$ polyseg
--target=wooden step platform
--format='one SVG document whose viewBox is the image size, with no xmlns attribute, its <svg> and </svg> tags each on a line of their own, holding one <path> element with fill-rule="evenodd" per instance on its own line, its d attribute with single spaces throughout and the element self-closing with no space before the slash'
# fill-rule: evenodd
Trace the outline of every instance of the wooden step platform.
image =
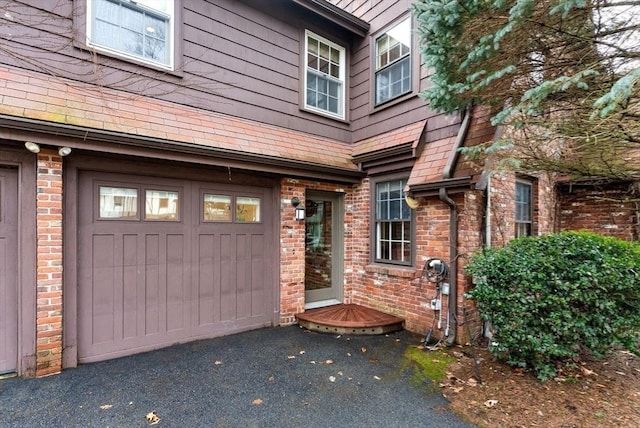
<svg viewBox="0 0 640 428">
<path fill-rule="evenodd" d="M 311 309 L 296 315 L 299 325 L 310 330 L 321 332 L 336 334 L 347 334 L 370 335 L 382 334 L 403 329 L 404 320 L 398 317 L 365 307 L 353 304 L 339 304 L 320 308 Z"/>
</svg>

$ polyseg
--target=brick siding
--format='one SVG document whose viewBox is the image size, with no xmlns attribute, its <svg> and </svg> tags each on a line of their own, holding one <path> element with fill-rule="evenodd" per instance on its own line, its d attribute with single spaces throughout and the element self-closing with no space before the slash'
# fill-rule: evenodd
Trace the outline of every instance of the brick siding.
<svg viewBox="0 0 640 428">
<path fill-rule="evenodd" d="M 612 236 L 625 240 L 632 241 L 639 241 L 640 227 L 639 217 L 640 211 L 640 188 L 638 184 L 620 183 L 603 186 L 571 186 L 565 185 L 559 188 L 560 200 L 560 229 L 565 230 L 578 230 L 582 229 L 605 235 Z"/>
<path fill-rule="evenodd" d="M 62 159 L 55 151 L 44 149 L 37 155 L 37 199 L 36 203 L 37 213 L 37 281 L 36 360 L 36 375 L 41 376 L 56 373 L 61 370 L 62 358 L 62 275 L 63 271 L 62 250 Z"/>
</svg>

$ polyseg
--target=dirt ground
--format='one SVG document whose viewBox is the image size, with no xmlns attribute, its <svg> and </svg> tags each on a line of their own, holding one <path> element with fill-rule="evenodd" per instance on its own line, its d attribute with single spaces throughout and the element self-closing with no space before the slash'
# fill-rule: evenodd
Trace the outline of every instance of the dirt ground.
<svg viewBox="0 0 640 428">
<path fill-rule="evenodd" d="M 464 346 L 448 350 L 458 360 L 447 367 L 447 376 L 440 385 L 445 396 L 450 402 L 454 411 L 469 421 L 481 427 L 555 427 L 562 428 L 585 427 L 640 427 L 640 358 L 626 351 L 618 351 L 601 361 L 586 356 L 570 371 L 561 372 L 555 379 L 540 383 L 533 375 L 511 367 L 498 361 L 483 347 Z M 479 364 L 474 364 L 474 354 Z"/>
</svg>

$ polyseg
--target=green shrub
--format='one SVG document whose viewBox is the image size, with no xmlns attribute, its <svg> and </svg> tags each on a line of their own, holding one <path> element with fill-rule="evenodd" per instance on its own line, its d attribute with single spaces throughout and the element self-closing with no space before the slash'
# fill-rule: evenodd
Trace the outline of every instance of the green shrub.
<svg viewBox="0 0 640 428">
<path fill-rule="evenodd" d="M 527 237 L 514 240 L 503 248 L 484 250 L 473 255 L 465 270 L 472 275 L 475 284 L 468 296 L 477 301 L 482 319 L 491 322 L 494 331 L 491 352 L 511 365 L 533 370 L 539 379 L 545 380 L 556 375 L 558 366 L 568 363 L 585 348 L 597 357 L 602 357 L 616 345 L 621 345 L 633 352 L 638 352 L 638 335 L 640 331 L 640 245 L 587 232 L 565 232 L 538 237 Z"/>
</svg>

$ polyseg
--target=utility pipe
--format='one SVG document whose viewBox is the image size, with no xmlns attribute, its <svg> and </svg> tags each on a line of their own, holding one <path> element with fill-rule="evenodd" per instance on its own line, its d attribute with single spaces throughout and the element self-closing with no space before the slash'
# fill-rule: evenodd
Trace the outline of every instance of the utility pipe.
<svg viewBox="0 0 640 428">
<path fill-rule="evenodd" d="M 455 342 L 458 322 L 457 315 L 457 292 L 458 254 L 458 211 L 456 203 L 448 194 L 446 186 L 439 189 L 439 198 L 450 208 L 450 220 L 449 224 L 450 244 L 449 256 L 450 258 L 449 285 L 448 306 L 447 304 L 448 318 L 452 323 L 452 326 L 446 326 L 450 330 L 445 343 L 451 347 Z M 470 126 L 472 107 L 470 103 L 465 109 L 464 118 L 454 144 L 451 155 L 448 161 L 443 174 L 443 179 L 446 180 L 452 178 L 453 172 L 458 156 L 458 150 L 463 144 Z"/>
</svg>

